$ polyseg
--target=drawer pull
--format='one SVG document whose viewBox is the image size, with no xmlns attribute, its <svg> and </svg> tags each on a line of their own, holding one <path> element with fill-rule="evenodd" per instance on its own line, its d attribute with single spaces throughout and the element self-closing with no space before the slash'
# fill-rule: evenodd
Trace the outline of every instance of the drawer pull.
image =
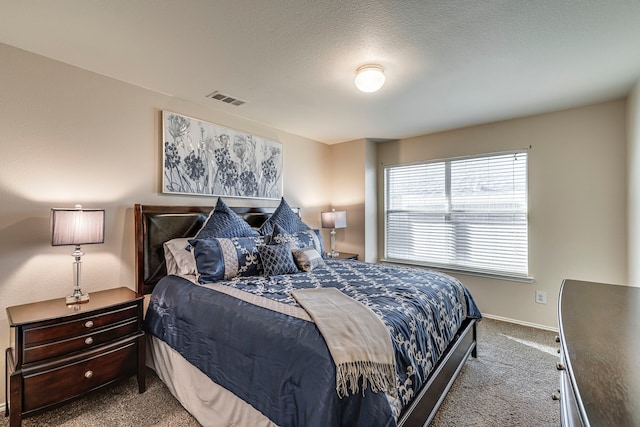
<svg viewBox="0 0 640 427">
<path fill-rule="evenodd" d="M 84 326 L 87 328 L 90 328 L 94 326 L 94 322 L 90 320 L 86 322 L 85 322 Z"/>
<path fill-rule="evenodd" d="M 560 342 L 560 336 L 555 336 L 555 342 L 558 343 Z"/>
<path fill-rule="evenodd" d="M 89 345 L 93 344 L 94 341 L 92 337 L 89 337 L 85 339 L 85 344 Z"/>
<path fill-rule="evenodd" d="M 93 374 L 94 373 L 90 370 L 89 370 L 84 373 L 85 378 L 89 379 L 92 378 Z"/>
<path fill-rule="evenodd" d="M 560 362 L 557 362 L 556 365 L 557 370 L 565 370 L 566 368 L 564 364 Z"/>
</svg>

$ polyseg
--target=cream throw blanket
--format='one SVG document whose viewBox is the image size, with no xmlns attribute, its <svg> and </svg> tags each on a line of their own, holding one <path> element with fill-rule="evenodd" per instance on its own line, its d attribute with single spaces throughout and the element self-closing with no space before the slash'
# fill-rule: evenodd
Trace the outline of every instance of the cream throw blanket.
<svg viewBox="0 0 640 427">
<path fill-rule="evenodd" d="M 367 382 L 374 392 L 385 391 L 395 397 L 396 391 L 395 357 L 388 330 L 382 321 L 367 307 L 334 288 L 317 288 L 292 291 L 291 295 L 309 314 L 325 339 L 337 369 L 336 382 L 337 395 L 341 398 L 347 395 L 349 389 L 353 395 L 359 391 L 359 384 L 362 383 L 363 391 L 367 388 Z"/>
</svg>

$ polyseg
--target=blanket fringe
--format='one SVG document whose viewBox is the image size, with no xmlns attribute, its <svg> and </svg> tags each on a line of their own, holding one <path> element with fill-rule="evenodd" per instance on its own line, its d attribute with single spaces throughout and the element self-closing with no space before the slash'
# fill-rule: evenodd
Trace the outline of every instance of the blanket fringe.
<svg viewBox="0 0 640 427">
<path fill-rule="evenodd" d="M 350 390 L 351 394 L 359 393 L 360 383 L 362 384 L 362 393 L 364 393 L 368 385 L 374 393 L 382 391 L 387 392 L 390 396 L 395 396 L 397 392 L 396 385 L 396 377 L 395 366 L 391 364 L 386 364 L 367 361 L 353 361 L 339 364 L 336 368 L 336 390 L 339 397 L 341 398 L 348 395 Z"/>
</svg>

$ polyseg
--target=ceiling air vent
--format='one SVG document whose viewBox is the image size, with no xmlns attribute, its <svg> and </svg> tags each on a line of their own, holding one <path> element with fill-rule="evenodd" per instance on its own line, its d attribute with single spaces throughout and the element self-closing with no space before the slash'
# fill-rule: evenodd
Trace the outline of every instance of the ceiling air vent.
<svg viewBox="0 0 640 427">
<path fill-rule="evenodd" d="M 246 101 L 241 100 L 237 98 L 218 92 L 220 91 L 216 91 L 206 96 L 209 98 L 223 102 L 232 105 L 236 106 L 240 106 L 246 103 Z"/>
</svg>

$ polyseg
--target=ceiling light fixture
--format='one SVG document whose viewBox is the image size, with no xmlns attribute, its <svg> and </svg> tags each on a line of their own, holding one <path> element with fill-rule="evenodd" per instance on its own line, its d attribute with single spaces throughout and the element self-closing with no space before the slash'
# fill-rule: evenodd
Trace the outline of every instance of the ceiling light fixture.
<svg viewBox="0 0 640 427">
<path fill-rule="evenodd" d="M 358 68 L 356 72 L 355 84 L 358 89 L 363 92 L 376 92 L 383 86 L 385 82 L 384 69 L 378 65 L 365 65 Z"/>
</svg>

